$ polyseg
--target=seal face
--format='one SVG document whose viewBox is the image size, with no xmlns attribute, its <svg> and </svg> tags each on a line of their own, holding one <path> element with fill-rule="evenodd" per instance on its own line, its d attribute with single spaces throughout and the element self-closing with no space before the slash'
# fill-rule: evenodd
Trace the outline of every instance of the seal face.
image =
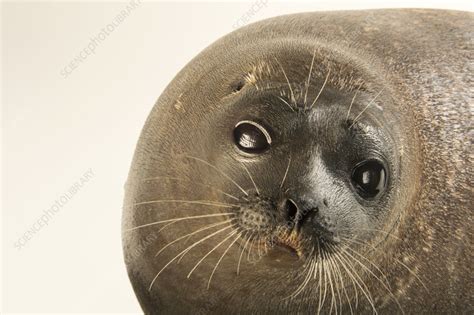
<svg viewBox="0 0 474 315">
<path fill-rule="evenodd" d="M 419 232 L 437 229 L 433 223 L 421 217 L 438 203 L 423 196 L 422 182 L 427 178 L 419 152 L 425 150 L 419 142 L 418 121 L 413 109 L 412 96 L 398 83 L 406 79 L 405 60 L 385 65 L 385 58 L 356 46 L 357 41 L 343 41 L 344 31 L 316 31 L 326 18 L 341 27 L 354 23 L 361 28 L 355 38 L 391 49 L 401 44 L 395 37 L 388 45 L 378 28 L 386 18 L 409 15 L 413 21 L 428 20 L 433 11 L 370 11 L 370 22 L 364 13 L 303 14 L 272 19 L 241 29 L 216 42 L 185 67 L 161 96 L 151 114 L 140 138 L 128 182 L 124 213 L 124 250 L 130 278 L 145 313 L 222 313 L 314 313 L 405 312 L 430 309 L 432 300 L 425 291 L 439 290 L 441 284 L 419 272 L 428 265 L 412 253 Z M 432 310 L 455 310 L 451 296 L 440 301 Z M 458 280 L 452 280 L 451 292 L 465 292 Z M 467 308 L 472 308 L 472 299 L 465 299 Z M 450 228 L 462 227 L 453 221 Z M 459 202 L 461 212 L 467 209 Z"/>
</svg>

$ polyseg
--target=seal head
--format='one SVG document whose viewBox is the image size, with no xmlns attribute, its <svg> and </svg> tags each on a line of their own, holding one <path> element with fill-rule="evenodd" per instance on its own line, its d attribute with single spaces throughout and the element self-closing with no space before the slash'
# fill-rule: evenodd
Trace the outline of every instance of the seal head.
<svg viewBox="0 0 474 315">
<path fill-rule="evenodd" d="M 146 313 L 165 312 L 187 313 L 192 311 L 244 313 L 349 312 L 407 311 L 415 302 L 406 299 L 406 294 L 428 290 L 425 277 L 419 275 L 406 242 L 414 238 L 413 209 L 431 209 L 433 202 L 420 201 L 421 186 L 426 176 L 423 170 L 422 145 L 412 101 L 408 100 L 399 61 L 388 64 L 377 53 L 358 46 L 356 41 L 342 41 L 344 32 L 323 30 L 319 27 L 330 20 L 343 28 L 352 23 L 361 23 L 356 38 L 388 47 L 402 44 L 395 41 L 387 45 L 382 31 L 365 30 L 364 26 L 379 27 L 388 16 L 397 16 L 405 11 L 369 11 L 372 17 L 368 22 L 363 13 L 303 14 L 271 19 L 239 30 L 214 43 L 183 69 L 161 96 L 149 117 L 140 138 L 127 185 L 124 218 L 124 244 L 126 260 L 133 286 Z M 413 17 L 426 15 L 413 11 Z"/>
</svg>

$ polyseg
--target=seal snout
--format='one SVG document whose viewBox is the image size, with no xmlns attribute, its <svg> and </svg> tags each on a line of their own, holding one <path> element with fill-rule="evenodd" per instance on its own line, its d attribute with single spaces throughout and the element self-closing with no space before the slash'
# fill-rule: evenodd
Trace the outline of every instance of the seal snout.
<svg viewBox="0 0 474 315">
<path fill-rule="evenodd" d="M 281 201 L 279 205 L 279 210 L 285 221 L 284 227 L 287 233 L 298 235 L 298 237 L 305 239 L 311 239 L 316 240 L 320 243 L 329 243 L 334 244 L 338 242 L 338 239 L 335 232 L 336 226 L 327 210 L 328 204 L 325 198 L 321 204 L 311 200 L 307 200 L 295 198 L 286 198 Z"/>
<path fill-rule="evenodd" d="M 316 214 L 318 213 L 319 207 L 309 203 L 301 202 L 296 203 L 296 199 L 288 198 L 281 201 L 279 206 L 279 210 L 283 217 L 286 223 L 285 224 L 288 230 L 300 230 L 303 224 Z"/>
<path fill-rule="evenodd" d="M 268 212 L 263 210 L 250 208 L 244 208 L 240 210 L 239 220 L 239 224 L 242 229 L 258 233 L 267 231 L 271 230 L 274 225 L 275 216 Z"/>
</svg>

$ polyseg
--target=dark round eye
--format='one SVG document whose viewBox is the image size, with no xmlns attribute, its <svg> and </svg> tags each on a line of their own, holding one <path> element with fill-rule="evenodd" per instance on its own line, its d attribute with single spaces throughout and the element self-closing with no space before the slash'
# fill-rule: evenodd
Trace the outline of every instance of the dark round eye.
<svg viewBox="0 0 474 315">
<path fill-rule="evenodd" d="M 370 199 L 374 198 L 378 195 L 385 190 L 387 182 L 387 176 L 386 171 L 383 165 L 380 161 L 374 160 L 366 160 L 356 165 L 353 170 L 351 179 L 353 185 L 356 189 L 359 195 L 365 199 Z"/>
<path fill-rule="evenodd" d="M 264 127 L 257 123 L 252 121 L 241 121 L 236 125 L 233 133 L 234 137 L 234 141 L 238 148 L 243 151 L 249 153 L 259 153 L 263 152 L 269 148 L 272 140 L 268 131 Z"/>
</svg>

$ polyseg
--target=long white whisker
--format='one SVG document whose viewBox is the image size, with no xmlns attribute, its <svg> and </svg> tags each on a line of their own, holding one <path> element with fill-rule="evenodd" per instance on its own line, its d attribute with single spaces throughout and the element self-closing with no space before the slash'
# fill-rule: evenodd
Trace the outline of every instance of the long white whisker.
<svg viewBox="0 0 474 315">
<path fill-rule="evenodd" d="M 396 303 L 403 314 L 406 314 L 405 313 L 400 304 L 398 300 L 392 292 L 387 281 L 387 284 L 381 279 L 369 268 L 359 260 L 357 259 L 352 255 L 345 249 L 341 249 L 346 255 L 356 262 L 364 269 L 371 274 L 374 278 L 378 280 L 387 291 L 392 298 Z M 354 253 L 365 259 L 367 261 L 372 265 L 374 266 L 381 272 L 379 268 L 377 266 L 367 259 L 359 254 L 355 251 L 349 248 L 346 249 L 349 249 Z M 383 273 L 381 273 L 385 280 L 386 282 L 387 280 Z"/>
<path fill-rule="evenodd" d="M 355 306 L 357 309 L 358 305 L 358 296 L 357 287 L 354 281 L 354 279 L 350 271 L 346 268 L 346 264 L 341 260 L 338 260 L 341 265 L 348 275 L 348 276 L 351 281 L 352 285 L 354 289 L 355 297 Z M 341 255 L 336 251 L 335 251 L 336 255 Z M 333 248 L 332 245 L 331 248 Z"/>
<path fill-rule="evenodd" d="M 159 224 L 171 222 L 176 222 L 180 221 L 196 219 L 212 217 L 225 216 L 233 216 L 236 214 L 232 213 L 219 213 L 217 214 L 212 214 L 200 215 L 184 217 L 157 221 L 150 223 L 141 225 L 128 229 L 124 230 L 127 232 L 146 227 Z"/>
<path fill-rule="evenodd" d="M 356 97 L 359 91 L 359 89 L 357 90 L 356 91 L 351 101 L 346 117 L 346 121 L 348 120 L 351 110 L 352 107 Z"/>
<path fill-rule="evenodd" d="M 255 242 L 257 238 L 257 237 L 255 234 L 252 238 L 250 245 L 249 250 L 247 254 L 247 261 L 250 262 L 250 258 L 251 250 L 253 249 L 253 245 Z"/>
<path fill-rule="evenodd" d="M 329 76 L 331 72 L 331 69 L 328 69 L 328 72 L 324 82 L 318 94 L 312 103 L 310 107 L 311 108 L 313 107 L 319 98 L 323 91 L 326 85 L 326 84 L 328 81 Z"/>
<path fill-rule="evenodd" d="M 335 290 L 334 290 L 337 295 L 339 302 L 339 307 L 337 307 L 337 300 L 335 304 L 336 306 L 336 315 L 338 310 L 342 315 L 342 300 L 339 286 L 337 282 L 338 277 L 342 285 L 342 280 L 340 277 L 339 271 L 337 265 L 336 263 L 335 265 L 334 258 L 331 256 L 336 254 L 333 253 L 332 255 L 328 255 L 328 263 L 330 267 L 331 272 L 334 276 L 334 284 Z"/>
<path fill-rule="evenodd" d="M 157 232 L 158 233 L 160 232 L 169 226 L 174 224 L 180 221 L 173 221 L 171 222 L 170 222 L 161 227 Z"/>
<path fill-rule="evenodd" d="M 395 235 L 395 234 L 378 229 L 372 229 L 356 228 L 352 229 L 352 228 L 350 229 L 338 229 L 341 231 L 364 231 L 377 232 L 382 233 L 397 240 L 401 240 L 400 238 Z"/>
<path fill-rule="evenodd" d="M 210 188 L 211 189 L 221 193 L 235 200 L 240 200 L 239 198 L 226 192 L 214 187 L 211 185 L 206 184 L 177 177 L 163 176 L 154 176 L 156 177 L 151 177 L 142 179 L 142 181 L 149 181 L 163 179 L 168 179 L 177 181 L 181 181 L 191 183 L 194 185 L 197 185 Z M 181 185 L 183 185 L 182 182 Z"/>
<path fill-rule="evenodd" d="M 209 235 L 194 243 L 184 250 L 182 251 L 167 263 L 157 274 L 153 279 L 149 286 L 148 290 L 151 291 L 153 285 L 156 280 L 163 271 L 174 261 L 182 254 L 188 251 L 189 251 L 189 249 L 194 247 L 208 239 L 222 232 L 227 229 L 231 228 L 231 226 L 227 226 Z"/>
<path fill-rule="evenodd" d="M 321 303 L 322 299 L 322 263 L 319 262 L 318 265 L 318 273 L 317 271 L 318 277 L 318 288 L 319 294 L 318 303 L 318 307 L 317 314 L 319 315 L 322 307 Z M 317 242 L 318 252 L 318 260 L 321 261 L 322 259 L 320 247 L 319 242 Z M 316 277 L 316 273 L 315 271 L 314 277 Z"/>
<path fill-rule="evenodd" d="M 344 256 L 340 255 L 335 258 L 341 261 L 346 261 L 348 268 L 352 269 L 354 278 L 355 281 L 356 279 L 356 283 L 371 306 L 375 314 L 378 314 L 369 290 L 354 268 L 355 267 L 351 266 Z M 343 263 L 342 266 L 345 268 Z"/>
<path fill-rule="evenodd" d="M 189 279 L 195 269 L 213 252 L 224 243 L 224 242 L 237 233 L 237 231 L 231 231 L 224 239 L 215 246 L 198 261 L 195 265 L 190 271 L 187 276 Z"/>
<path fill-rule="evenodd" d="M 226 249 L 219 259 L 214 268 L 209 278 L 207 286 L 207 289 L 209 289 L 212 278 L 216 270 L 223 258 L 230 249 L 241 236 L 241 234 L 239 234 Z"/>
<path fill-rule="evenodd" d="M 232 219 L 226 221 L 215 223 L 199 229 L 195 231 L 188 234 L 182 236 L 172 241 L 167 244 L 156 253 L 155 256 L 156 257 L 168 247 L 183 239 L 187 237 L 189 237 L 198 233 L 212 228 L 217 226 L 229 223 L 233 220 Z"/>
<path fill-rule="evenodd" d="M 295 112 L 295 110 L 286 100 L 279 96 L 276 98 L 278 98 L 285 104 L 294 112 Z"/>
<path fill-rule="evenodd" d="M 327 282 L 328 284 L 327 277 L 327 270 L 326 272 L 327 267 L 325 266 L 324 257 L 320 256 L 321 258 L 322 269 L 324 278 L 323 283 L 324 281 L 324 291 L 322 300 L 321 305 L 320 304 L 321 309 L 318 309 L 318 315 L 324 306 L 325 301 L 327 292 Z"/>
<path fill-rule="evenodd" d="M 350 247 L 345 247 L 347 248 L 341 248 L 341 250 L 346 252 L 348 255 L 352 256 L 354 261 L 358 262 L 358 260 L 345 250 L 349 250 L 354 254 L 361 258 L 365 261 L 369 263 L 371 265 L 381 274 L 384 279 L 387 286 L 391 286 L 390 285 L 387 278 L 380 268 L 371 261 L 359 253 L 355 250 Z M 348 239 L 341 237 L 341 239 L 348 240 L 350 241 L 350 239 Z"/>
<path fill-rule="evenodd" d="M 407 266 L 398 259 L 395 257 L 391 257 L 398 263 L 402 266 L 412 275 L 417 279 L 427 292 L 429 292 L 429 291 L 423 281 Z M 347 242 L 348 240 L 361 245 L 370 247 L 374 250 L 377 250 L 377 248 L 369 244 L 362 242 L 354 240 L 346 239 Z"/>
<path fill-rule="evenodd" d="M 213 165 L 206 161 L 202 159 L 196 157 L 190 156 L 185 156 L 188 158 L 193 159 L 200 162 L 205 164 L 214 169 L 230 181 L 238 188 L 247 196 L 248 196 L 248 193 L 238 184 L 229 176 L 219 169 Z"/>
<path fill-rule="evenodd" d="M 353 315 L 353 311 L 350 299 L 349 298 L 347 291 L 345 288 L 344 282 L 343 278 L 342 273 L 337 263 L 333 257 L 329 257 L 330 260 L 339 279 L 341 287 L 347 300 L 351 315 Z M 340 310 L 342 314 L 342 301 L 340 298 Z M 337 252 L 333 250 L 335 256 L 339 254 Z M 332 247 L 330 244 L 329 246 L 332 248 Z"/>
<path fill-rule="evenodd" d="M 239 275 L 240 271 L 240 266 L 243 255 L 248 244 L 250 240 L 250 237 L 248 237 L 244 246 L 242 249 L 238 262 L 237 269 L 237 275 Z M 244 237 L 245 239 L 246 237 L 249 232 L 247 232 Z"/>
<path fill-rule="evenodd" d="M 226 203 L 214 202 L 210 202 L 203 200 L 175 200 L 169 199 L 167 200 L 163 199 L 161 200 L 154 200 L 136 203 L 135 203 L 130 206 L 135 206 L 149 204 L 170 203 L 174 203 L 195 204 L 212 206 L 228 208 L 234 207 L 238 207 L 238 205 Z"/>
<path fill-rule="evenodd" d="M 248 169 L 245 165 L 245 164 L 241 162 L 241 163 L 243 167 L 247 173 L 256 190 L 257 194 L 260 195 L 259 189 L 258 188 L 251 174 Z"/>
<path fill-rule="evenodd" d="M 291 155 L 290 155 L 287 167 L 285 171 L 284 176 L 280 185 L 280 190 L 281 190 L 283 186 L 285 181 L 290 167 L 291 159 Z"/>
<path fill-rule="evenodd" d="M 315 58 L 316 52 L 316 48 L 313 52 L 312 60 L 311 63 L 309 73 L 306 84 L 306 89 L 304 99 L 304 107 L 306 110 L 307 100 L 307 96 L 309 88 L 313 66 Z"/>
<path fill-rule="evenodd" d="M 308 264 L 308 265 L 303 272 L 303 274 L 306 273 L 306 275 L 302 282 L 292 294 L 285 298 L 286 299 L 294 298 L 295 297 L 302 291 L 302 289 L 307 283 L 308 282 L 313 270 L 314 265 L 314 261 L 312 258 L 311 260 Z"/>
<path fill-rule="evenodd" d="M 275 56 L 275 59 L 280 67 L 285 78 L 287 83 L 290 90 L 291 96 L 291 100 L 296 106 L 296 101 L 294 93 L 291 85 L 287 75 L 283 67 L 277 58 Z"/>
<path fill-rule="evenodd" d="M 385 88 L 382 88 L 378 94 L 373 98 L 359 114 L 354 118 L 353 122 L 349 127 L 350 130 L 357 121 L 362 114 L 373 104 L 379 95 L 383 92 Z"/>
<path fill-rule="evenodd" d="M 327 265 L 327 274 L 329 279 L 329 283 L 331 295 L 330 309 L 329 314 L 331 314 L 333 309 L 333 304 L 336 313 L 337 315 L 337 303 L 335 297 L 335 293 L 333 285 L 332 272 L 331 265 L 329 261 L 328 254 L 324 254 Z"/>
</svg>

